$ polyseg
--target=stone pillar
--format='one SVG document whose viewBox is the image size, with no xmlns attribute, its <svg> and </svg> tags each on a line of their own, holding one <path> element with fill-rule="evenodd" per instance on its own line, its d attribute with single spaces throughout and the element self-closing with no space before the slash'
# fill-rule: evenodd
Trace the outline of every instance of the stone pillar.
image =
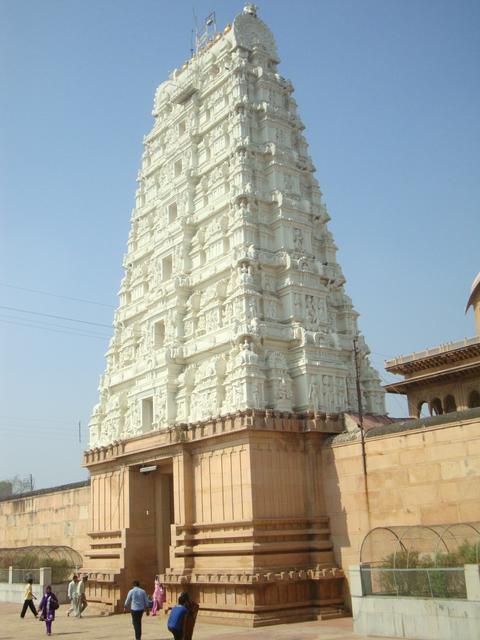
<svg viewBox="0 0 480 640">
<path fill-rule="evenodd" d="M 470 564 L 464 566 L 465 576 L 465 580 L 467 596 L 467 600 L 472 601 L 480 601 L 480 566 L 477 564 Z"/>
<path fill-rule="evenodd" d="M 360 565 L 349 565 L 349 583 L 352 600 L 357 597 L 363 597 L 363 593 L 362 584 L 361 578 Z"/>
<path fill-rule="evenodd" d="M 51 585 L 52 581 L 52 569 L 49 567 L 42 567 L 39 572 L 40 576 L 39 579 L 39 583 L 42 588 L 42 593 L 47 585 Z"/>
<path fill-rule="evenodd" d="M 9 566 L 8 571 L 9 569 L 8 582 L 9 584 L 13 584 L 13 570 L 14 570 L 13 566 Z"/>
<path fill-rule="evenodd" d="M 193 521 L 193 474 L 191 454 L 183 448 L 180 454 L 174 457 L 173 462 L 174 519 L 174 524 L 171 525 L 171 567 L 183 571 L 188 571 L 192 567 L 191 546 L 191 534 L 189 528 Z"/>
</svg>

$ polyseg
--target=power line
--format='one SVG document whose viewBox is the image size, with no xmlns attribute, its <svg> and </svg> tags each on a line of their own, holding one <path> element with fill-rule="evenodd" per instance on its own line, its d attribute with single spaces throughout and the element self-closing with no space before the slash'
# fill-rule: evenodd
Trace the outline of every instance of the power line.
<svg viewBox="0 0 480 640">
<path fill-rule="evenodd" d="M 49 426 L 48 424 L 38 425 L 17 425 L 10 423 L 5 423 L 0 426 L 0 432 L 8 431 L 39 432 L 47 432 L 54 434 L 61 434 L 65 433 L 76 436 L 78 431 L 78 426 L 74 423 L 71 425 L 65 425 L 62 429 L 55 426 Z"/>
<path fill-rule="evenodd" d="M 30 288 L 23 287 L 17 286 L 3 282 L 0 282 L 0 286 L 6 287 L 18 290 L 35 293 L 52 297 L 70 300 L 109 308 L 114 309 L 115 306 L 86 299 L 63 295 Z"/>
<path fill-rule="evenodd" d="M 33 432 L 32 430 L 26 430 L 7 428 L 0 428 L 0 432 L 2 436 L 16 434 L 25 436 L 30 435 L 49 435 L 53 437 L 61 437 L 66 436 L 70 438 L 76 439 L 75 433 L 71 431 L 53 432 L 47 429 L 37 429 Z"/>
<path fill-rule="evenodd" d="M 388 359 L 392 359 L 396 356 L 394 356 L 390 354 L 384 354 L 379 352 L 371 351 L 369 352 L 372 354 L 378 355 L 380 356 Z"/>
<path fill-rule="evenodd" d="M 46 417 L 39 418 L 37 417 L 13 416 L 2 414 L 0 414 L 0 420 L 7 421 L 13 421 L 18 420 L 26 422 L 40 422 L 53 421 L 62 423 L 62 425 L 68 424 L 71 418 L 44 418 Z"/>
<path fill-rule="evenodd" d="M 12 307 L 1 305 L 0 304 L 0 308 L 8 310 L 13 311 L 52 318 L 70 321 L 85 324 L 104 327 L 111 329 L 111 325 L 89 321 L 81 320 L 73 318 L 39 312 Z"/>
<path fill-rule="evenodd" d="M 63 329 L 69 331 L 77 331 L 80 329 L 82 333 L 86 333 L 97 336 L 104 337 L 110 337 L 110 335 L 103 334 L 96 330 L 92 330 L 80 328 L 70 326 L 66 325 L 53 323 L 48 320 L 44 321 L 36 318 L 31 319 L 13 315 L 6 315 L 0 314 L 0 319 L 11 321 L 16 321 L 32 323 L 32 326 L 45 327 Z"/>
<path fill-rule="evenodd" d="M 36 431 L 42 430 L 43 431 L 48 431 L 54 433 L 65 433 L 69 432 L 75 434 L 78 430 L 78 426 L 74 424 L 73 425 L 65 425 L 62 427 L 54 426 L 50 426 L 46 424 L 42 425 L 38 425 L 16 424 L 9 422 L 0 424 L 0 431 L 7 429 L 19 430 Z"/>
<path fill-rule="evenodd" d="M 57 434 L 53 434 L 50 432 L 43 431 L 39 431 L 34 434 L 36 436 L 53 437 L 51 438 L 66 440 L 71 440 L 76 441 L 75 434 L 69 433 Z M 26 432 L 14 431 L 6 432 L 6 431 L 1 434 L 6 436 L 10 439 L 11 438 L 19 437 L 23 439 L 30 437 L 33 434 L 30 432 Z"/>
<path fill-rule="evenodd" d="M 0 322 L 26 327 L 33 328 L 37 328 L 57 333 L 67 334 L 73 336 L 80 336 L 99 339 L 108 340 L 109 336 L 104 336 L 95 334 L 64 330 L 56 329 L 36 324 L 30 323 L 14 321 L 5 320 L 0 318 Z"/>
</svg>

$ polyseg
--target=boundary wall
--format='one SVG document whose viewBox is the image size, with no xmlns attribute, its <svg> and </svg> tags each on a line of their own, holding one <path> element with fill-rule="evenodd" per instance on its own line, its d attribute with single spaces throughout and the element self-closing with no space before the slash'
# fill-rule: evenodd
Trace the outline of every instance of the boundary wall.
<svg viewBox="0 0 480 640">
<path fill-rule="evenodd" d="M 71 547 L 82 555 L 89 549 L 89 543 L 88 532 L 90 528 L 90 480 L 36 491 L 18 496 L 14 496 L 0 500 L 0 548 L 21 547 L 35 545 L 63 545 Z"/>
<path fill-rule="evenodd" d="M 359 562 L 361 544 L 368 531 L 378 526 L 448 524 L 480 521 L 480 408 L 466 412 L 453 414 L 453 418 L 446 416 L 375 428 L 366 433 L 365 444 L 367 467 L 367 485 L 363 471 L 361 442 L 357 433 L 344 433 L 329 439 L 322 449 L 322 470 L 326 514 L 329 519 L 336 561 L 344 569 Z"/>
</svg>

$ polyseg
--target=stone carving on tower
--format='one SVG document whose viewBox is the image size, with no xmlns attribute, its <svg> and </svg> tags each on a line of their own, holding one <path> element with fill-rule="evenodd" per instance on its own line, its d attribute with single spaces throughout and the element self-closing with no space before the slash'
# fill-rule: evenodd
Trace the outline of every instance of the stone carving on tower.
<svg viewBox="0 0 480 640">
<path fill-rule="evenodd" d="M 141 434 L 244 409 L 271 409 L 286 412 L 339 412 L 357 409 L 353 337 L 358 336 L 357 315 L 344 288 L 345 280 L 336 258 L 336 247 L 328 227 L 329 216 L 317 181 L 290 82 L 277 73 L 278 56 L 272 33 L 257 16 L 254 5 L 247 5 L 243 14 L 157 89 L 153 106 L 154 126 L 144 140 L 144 148 L 119 294 L 120 302 L 114 318 L 114 333 L 106 354 L 106 370 L 100 381 L 100 398 L 90 421 L 90 446 L 97 447 Z M 376 371 L 369 365 L 367 345 L 361 337 L 358 342 L 361 355 L 360 383 L 365 411 L 384 414 L 384 394 Z"/>
</svg>

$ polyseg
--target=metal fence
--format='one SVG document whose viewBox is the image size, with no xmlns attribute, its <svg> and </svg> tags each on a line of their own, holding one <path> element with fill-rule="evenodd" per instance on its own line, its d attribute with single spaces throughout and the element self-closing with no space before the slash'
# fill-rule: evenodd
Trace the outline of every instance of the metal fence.
<svg viewBox="0 0 480 640">
<path fill-rule="evenodd" d="M 364 596 L 375 595 L 402 597 L 411 597 L 434 598 L 442 599 L 446 598 L 467 599 L 464 568 L 389 568 L 361 566 L 360 570 L 361 574 L 362 588 Z"/>
<path fill-rule="evenodd" d="M 12 575 L 12 583 L 26 583 L 28 579 L 32 579 L 34 583 L 39 584 L 40 582 L 40 569 L 21 569 L 13 568 Z M 7 580 L 8 582 L 8 575 Z"/>
<path fill-rule="evenodd" d="M 8 583 L 9 581 L 9 569 L 7 568 L 0 568 L 0 583 Z"/>
</svg>

